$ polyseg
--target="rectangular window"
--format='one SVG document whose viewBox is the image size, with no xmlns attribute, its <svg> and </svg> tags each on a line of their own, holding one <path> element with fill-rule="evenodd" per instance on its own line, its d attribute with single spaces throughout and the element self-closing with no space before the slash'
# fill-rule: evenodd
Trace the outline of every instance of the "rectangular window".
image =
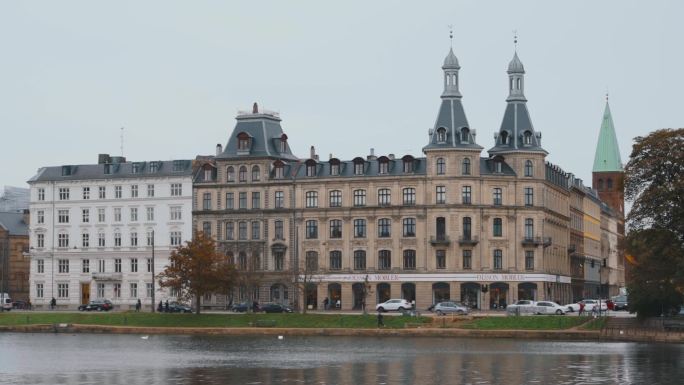
<svg viewBox="0 0 684 385">
<path fill-rule="evenodd" d="M 342 192 L 339 190 L 334 190 L 329 192 L 329 206 L 332 207 L 341 207 L 342 203 Z"/>
<path fill-rule="evenodd" d="M 260 238 L 260 222 L 256 221 L 253 221 L 252 224 L 252 239 L 255 240 L 261 239 Z"/>
<path fill-rule="evenodd" d="M 146 283 L 146 298 L 150 298 L 152 297 L 153 289 L 152 283 Z"/>
<path fill-rule="evenodd" d="M 389 238 L 391 235 L 391 220 L 388 218 L 382 218 L 378 220 L 378 237 L 381 238 Z"/>
<path fill-rule="evenodd" d="M 471 188 L 471 186 L 463 186 L 462 189 L 462 203 L 465 204 L 470 204 L 472 203 L 471 198 L 472 193 Z"/>
<path fill-rule="evenodd" d="M 354 269 L 357 270 L 365 270 L 366 268 L 366 255 L 365 251 L 361 250 L 357 250 L 355 251 L 354 252 Z"/>
<path fill-rule="evenodd" d="M 340 270 L 342 267 L 342 255 L 341 251 L 331 251 L 330 254 L 330 259 L 329 268 L 332 270 Z"/>
<path fill-rule="evenodd" d="M 63 298 L 61 299 L 68 298 L 69 296 L 69 284 L 67 283 L 58 283 L 58 298 Z"/>
<path fill-rule="evenodd" d="M 534 204 L 534 193 L 533 188 L 524 188 L 524 194 L 525 206 L 533 206 Z"/>
<path fill-rule="evenodd" d="M 366 204 L 366 191 L 361 189 L 357 190 L 353 190 L 353 202 L 354 206 L 358 207 L 367 205 Z"/>
<path fill-rule="evenodd" d="M 121 199 L 122 197 L 122 186 L 118 185 L 116 185 L 115 188 L 115 199 Z"/>
<path fill-rule="evenodd" d="M 177 246 L 181 244 L 181 232 L 179 231 L 174 231 L 170 232 L 170 244 L 173 246 Z"/>
<path fill-rule="evenodd" d="M 89 223 L 89 209 L 82 209 L 82 222 L 85 223 Z"/>
<path fill-rule="evenodd" d="M 226 193 L 226 209 L 234 209 L 234 194 L 233 192 L 230 192 Z"/>
<path fill-rule="evenodd" d="M 239 192 L 239 209 L 247 209 L 247 192 Z"/>
<path fill-rule="evenodd" d="M 119 283 L 114 283 L 113 286 L 113 297 L 116 298 L 121 298 L 121 284 Z"/>
<path fill-rule="evenodd" d="M 42 283 L 37 283 L 36 286 L 36 297 L 39 298 L 43 298 L 44 296 L 44 284 Z"/>
<path fill-rule="evenodd" d="M 275 194 L 275 208 L 284 208 L 284 192 L 282 191 L 276 191 Z"/>
<path fill-rule="evenodd" d="M 472 251 L 470 250 L 463 250 L 463 268 L 464 270 L 468 270 L 472 269 Z"/>
<path fill-rule="evenodd" d="M 38 188 L 38 201 L 44 201 L 45 199 L 45 189 L 43 188 Z"/>
<path fill-rule="evenodd" d="M 36 216 L 37 217 L 36 219 L 38 224 L 44 224 L 45 217 L 44 216 L 44 210 L 38 210 Z"/>
<path fill-rule="evenodd" d="M 84 200 L 89 200 L 90 198 L 90 187 L 83 187 L 82 190 L 82 196 Z"/>
<path fill-rule="evenodd" d="M 146 258 L 147 273 L 151 273 L 152 271 L 152 258 Z"/>
<path fill-rule="evenodd" d="M 58 262 L 58 272 L 61 273 L 69 273 L 69 260 L 67 259 L 59 259 Z"/>
<path fill-rule="evenodd" d="M 138 272 L 138 259 L 136 258 L 132 258 L 131 261 L 131 272 Z"/>
<path fill-rule="evenodd" d="M 137 298 L 138 296 L 137 290 L 138 288 L 137 283 L 130 283 L 130 297 L 133 298 Z"/>
<path fill-rule="evenodd" d="M 45 239 L 44 234 L 40 233 L 39 233 L 35 235 L 37 236 L 36 247 L 41 249 L 44 248 L 44 241 Z"/>
<path fill-rule="evenodd" d="M 274 225 L 275 229 L 275 239 L 280 240 L 284 240 L 284 230 L 283 225 L 284 227 L 283 221 L 279 220 L 276 220 Z"/>
<path fill-rule="evenodd" d="M 134 207 L 130 208 L 130 221 L 132 222 L 136 222 L 138 219 L 138 209 Z"/>
<path fill-rule="evenodd" d="M 70 196 L 70 189 L 68 188 L 61 188 L 63 187 L 59 188 L 59 200 L 69 200 Z"/>
<path fill-rule="evenodd" d="M 180 206 L 171 206 L 170 209 L 170 220 L 174 221 L 178 221 L 182 219 L 182 207 Z"/>
<path fill-rule="evenodd" d="M 122 212 L 120 207 L 116 207 L 118 208 L 114 208 L 114 221 L 117 222 L 121 222 L 122 220 Z"/>
<path fill-rule="evenodd" d="M 97 286 L 97 298 L 104 298 L 105 296 L 105 284 L 102 283 L 98 283 Z"/>
<path fill-rule="evenodd" d="M 114 269 L 115 273 L 121 273 L 122 271 L 122 260 L 119 258 L 118 258 L 114 260 Z"/>
<path fill-rule="evenodd" d="M 104 273 L 106 270 L 105 260 L 101 260 L 103 259 L 99 260 L 98 261 L 98 272 L 100 273 Z"/>
<path fill-rule="evenodd" d="M 225 235 L 226 240 L 233 240 L 234 238 L 234 222 L 226 222 L 226 226 Z"/>
<path fill-rule="evenodd" d="M 275 252 L 274 255 L 274 270 L 278 271 L 282 271 L 284 268 L 284 253 L 282 252 Z"/>
<path fill-rule="evenodd" d="M 171 196 L 181 196 L 182 194 L 182 184 L 180 183 L 172 183 L 171 186 Z"/>
<path fill-rule="evenodd" d="M 364 219 L 355 219 L 353 223 L 354 229 L 354 237 L 357 238 L 365 238 L 366 236 L 366 220 Z"/>
<path fill-rule="evenodd" d="M 341 238 L 342 236 L 342 222 L 343 221 L 335 219 L 337 220 L 331 220 L 330 223 L 330 238 L 337 239 Z"/>
<path fill-rule="evenodd" d="M 416 203 L 416 189 L 414 188 L 405 188 L 401 191 L 403 191 L 403 205 L 415 205 Z"/>
<path fill-rule="evenodd" d="M 318 192 L 314 191 L 307 191 L 305 194 L 306 201 L 305 204 L 307 208 L 313 208 L 318 207 Z"/>
<path fill-rule="evenodd" d="M 82 273 L 90 273 L 90 268 L 89 259 L 83 259 L 82 262 Z"/>
<path fill-rule="evenodd" d="M 502 189 L 500 188 L 494 188 L 493 191 L 493 204 L 496 205 L 502 205 Z"/>
<path fill-rule="evenodd" d="M 446 202 L 446 186 L 436 186 L 436 203 L 439 204 L 445 204 Z"/>
<path fill-rule="evenodd" d="M 69 238 L 68 234 L 61 233 L 63 234 L 58 234 L 58 247 L 63 248 L 65 248 L 69 246 Z"/>
<path fill-rule="evenodd" d="M 526 251 L 525 252 L 525 269 L 528 270 L 534 270 L 534 251 L 528 250 Z"/>
<path fill-rule="evenodd" d="M 146 238 L 147 242 L 147 246 L 153 246 L 154 244 L 155 237 L 154 235 L 154 231 L 148 231 L 147 234 Z"/>
<path fill-rule="evenodd" d="M 103 208 L 98 208 L 98 222 L 101 223 L 105 222 L 105 209 Z"/>
<path fill-rule="evenodd" d="M 205 236 L 210 237 L 211 235 L 211 222 L 205 221 L 202 224 L 202 230 Z"/>
<path fill-rule="evenodd" d="M 98 233 L 98 247 L 105 247 L 105 234 L 101 232 L 102 233 Z"/>
<path fill-rule="evenodd" d="M 207 192 L 203 193 L 203 209 L 206 210 L 210 210 L 211 208 L 211 194 L 210 192 Z"/>
<path fill-rule="evenodd" d="M 388 250 L 381 250 L 380 252 L 379 250 L 378 261 L 378 269 L 381 270 L 390 270 L 392 266 L 391 261 L 391 252 Z"/>
<path fill-rule="evenodd" d="M 529 218 L 525 219 L 524 231 L 524 235 L 526 239 L 533 239 L 534 237 L 534 224 L 533 219 Z"/>
<path fill-rule="evenodd" d="M 154 207 L 146 207 L 146 219 L 149 223 L 150 222 L 154 221 Z"/>
<path fill-rule="evenodd" d="M 130 246 L 133 247 L 137 247 L 138 245 L 138 236 L 137 232 L 131 232 L 130 235 Z"/>
<path fill-rule="evenodd" d="M 82 247 L 84 248 L 88 248 L 89 246 L 89 233 L 82 233 Z"/>
<path fill-rule="evenodd" d="M 414 218 L 404 218 L 403 221 L 403 236 L 406 237 L 415 237 L 416 235 L 416 219 Z"/>
<path fill-rule="evenodd" d="M 384 188 L 378 190 L 378 204 L 381 206 L 386 206 L 391 204 L 391 193 L 390 189 Z"/>
<path fill-rule="evenodd" d="M 44 260 L 42 259 L 38 259 L 36 262 L 36 267 L 37 273 L 44 273 Z"/>
<path fill-rule="evenodd" d="M 494 250 L 493 261 L 493 268 L 496 270 L 501 270 L 502 268 L 502 250 L 496 249 L 498 250 Z"/>
<path fill-rule="evenodd" d="M 130 194 L 131 192 L 131 198 L 137 198 L 139 194 L 138 193 L 138 185 L 131 185 Z"/>
<path fill-rule="evenodd" d="M 58 223 L 69 223 L 69 210 L 60 210 L 62 209 L 58 210 Z"/>
<path fill-rule="evenodd" d="M 238 234 L 239 240 L 247 240 L 247 222 L 242 221 L 244 222 L 238 222 Z"/>
<path fill-rule="evenodd" d="M 403 268 L 406 270 L 415 270 L 416 268 L 416 255 L 415 250 L 405 250 L 403 253 Z"/>
<path fill-rule="evenodd" d="M 496 237 L 502 237 L 502 218 L 494 218 L 493 221 L 493 236 Z"/>
<path fill-rule="evenodd" d="M 154 197 L 155 195 L 155 189 L 153 184 L 148 184 L 147 187 L 147 197 Z"/>
<path fill-rule="evenodd" d="M 260 192 L 252 192 L 252 209 L 259 209 L 260 207 Z"/>
<path fill-rule="evenodd" d="M 317 239 L 317 221 L 313 220 L 307 220 L 306 223 L 306 239 Z"/>
<path fill-rule="evenodd" d="M 98 186 L 98 195 L 99 199 L 106 199 L 106 187 L 104 186 Z"/>
<path fill-rule="evenodd" d="M 444 250 L 437 250 L 436 253 L 436 268 L 439 269 L 446 269 L 446 251 Z"/>
</svg>

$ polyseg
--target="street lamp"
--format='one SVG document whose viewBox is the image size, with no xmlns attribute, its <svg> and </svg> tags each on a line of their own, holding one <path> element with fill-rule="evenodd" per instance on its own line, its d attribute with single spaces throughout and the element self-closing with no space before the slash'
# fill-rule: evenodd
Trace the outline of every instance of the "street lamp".
<svg viewBox="0 0 684 385">
<path fill-rule="evenodd" d="M 156 231 L 152 230 L 152 235 L 151 244 L 152 248 L 151 267 L 152 282 L 151 285 L 151 312 L 154 313 L 155 311 L 155 302 L 156 304 L 155 297 L 155 256 L 154 252 L 155 248 L 155 232 Z"/>
</svg>

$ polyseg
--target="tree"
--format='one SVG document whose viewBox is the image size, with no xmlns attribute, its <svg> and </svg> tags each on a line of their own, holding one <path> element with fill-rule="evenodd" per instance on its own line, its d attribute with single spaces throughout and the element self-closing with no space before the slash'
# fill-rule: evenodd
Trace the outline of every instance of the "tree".
<svg viewBox="0 0 684 385">
<path fill-rule="evenodd" d="M 633 205 L 627 217 L 630 230 L 637 230 L 647 228 L 660 228 L 669 229 L 675 233 L 680 240 L 684 240 L 684 173 L 684 128 L 658 130 L 645 137 L 637 137 L 628 163 L 625 168 L 625 196 Z"/>
<path fill-rule="evenodd" d="M 318 265 L 318 254 L 314 252 L 307 252 L 306 258 L 304 264 L 296 263 L 292 270 L 293 277 L 293 281 L 295 288 L 302 292 L 304 301 L 303 300 L 302 312 L 306 313 L 309 303 L 310 294 L 315 290 L 317 290 L 317 283 L 320 281 Z M 316 306 L 316 303 L 311 304 Z"/>
<path fill-rule="evenodd" d="M 211 237 L 205 236 L 203 232 L 195 232 L 193 239 L 173 250 L 170 257 L 170 264 L 157 276 L 160 286 L 174 288 L 179 292 L 179 297 L 195 299 L 196 314 L 200 314 L 200 301 L 203 295 L 226 289 L 234 285 L 235 279 L 235 269 L 225 256 L 218 252 L 214 241 Z"/>
<path fill-rule="evenodd" d="M 664 229 L 646 229 L 631 232 L 626 239 L 627 252 L 634 256 L 637 265 L 633 270 L 628 285 L 630 311 L 636 311 L 640 318 L 651 316 L 666 315 L 678 312 L 684 300 L 684 245 L 674 232 Z"/>
</svg>

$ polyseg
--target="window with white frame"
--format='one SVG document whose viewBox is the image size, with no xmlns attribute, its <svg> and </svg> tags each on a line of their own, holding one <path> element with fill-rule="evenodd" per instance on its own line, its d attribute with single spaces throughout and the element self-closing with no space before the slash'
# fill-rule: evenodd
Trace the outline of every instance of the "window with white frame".
<svg viewBox="0 0 684 385">
<path fill-rule="evenodd" d="M 462 186 L 462 204 L 471 204 L 472 202 L 472 193 L 471 186 Z"/>
<path fill-rule="evenodd" d="M 97 286 L 97 298 L 104 298 L 105 296 L 105 284 L 103 283 L 98 283 Z"/>
<path fill-rule="evenodd" d="M 105 247 L 105 233 L 103 232 L 99 232 L 98 235 L 98 247 Z"/>
<path fill-rule="evenodd" d="M 137 298 L 138 296 L 138 284 L 136 283 L 130 283 L 130 297 L 133 298 Z"/>
<path fill-rule="evenodd" d="M 63 298 L 61 299 L 68 298 L 69 296 L 69 284 L 67 283 L 58 283 L 58 298 Z"/>
<path fill-rule="evenodd" d="M 137 198 L 139 195 L 138 185 L 131 185 L 130 190 L 131 198 Z"/>
<path fill-rule="evenodd" d="M 152 296 L 153 288 L 152 283 L 146 283 L 146 298 L 151 298 Z"/>
<path fill-rule="evenodd" d="M 235 171 L 234 167 L 230 166 L 226 168 L 226 181 L 229 182 L 234 182 L 235 180 Z"/>
<path fill-rule="evenodd" d="M 354 219 L 353 223 L 354 233 L 354 237 L 357 238 L 365 238 L 366 236 L 366 220 L 364 219 Z"/>
<path fill-rule="evenodd" d="M 153 230 L 148 230 L 146 236 L 146 242 L 147 246 L 152 246 L 154 245 L 154 241 L 155 235 Z"/>
<path fill-rule="evenodd" d="M 171 186 L 171 196 L 181 196 L 182 194 L 182 184 L 180 183 L 172 183 Z"/>
<path fill-rule="evenodd" d="M 318 237 L 318 230 L 317 221 L 315 220 L 307 220 L 305 223 L 306 228 L 305 226 L 306 231 L 305 236 L 306 239 L 317 239 Z"/>
<path fill-rule="evenodd" d="M 40 249 L 44 248 L 45 242 L 45 235 L 42 233 L 37 233 L 36 236 L 36 247 Z"/>
<path fill-rule="evenodd" d="M 130 246 L 133 247 L 137 247 L 138 245 L 138 233 L 134 231 L 130 233 Z"/>
<path fill-rule="evenodd" d="M 239 182 L 246 182 L 247 180 L 247 168 L 246 166 L 242 166 L 239 168 L 238 177 Z"/>
<path fill-rule="evenodd" d="M 87 209 L 82 209 L 82 223 L 89 223 L 89 209 L 85 208 Z"/>
<path fill-rule="evenodd" d="M 282 191 L 275 191 L 275 203 L 274 201 L 275 208 L 283 208 L 285 207 L 284 192 Z"/>
<path fill-rule="evenodd" d="M 101 199 L 106 199 L 106 186 L 98 186 L 98 198 Z"/>
<path fill-rule="evenodd" d="M 44 284 L 42 283 L 36 283 L 36 297 L 39 298 L 43 298 L 44 296 Z"/>
<path fill-rule="evenodd" d="M 151 273 L 152 271 L 152 258 L 146 258 L 147 272 L 147 273 Z"/>
<path fill-rule="evenodd" d="M 147 197 L 154 197 L 155 195 L 155 188 L 154 184 L 148 184 L 147 187 Z"/>
<path fill-rule="evenodd" d="M 342 203 L 342 192 L 339 190 L 333 190 L 329 192 L 329 206 L 332 207 L 341 207 Z"/>
<path fill-rule="evenodd" d="M 182 218 L 182 207 L 180 206 L 171 206 L 170 209 L 170 220 L 177 221 L 181 220 Z"/>
<path fill-rule="evenodd" d="M 88 248 L 89 246 L 89 233 L 85 232 L 83 233 L 82 234 L 82 247 L 84 248 Z"/>
<path fill-rule="evenodd" d="M 98 262 L 98 271 L 99 273 L 103 273 L 106 271 L 106 267 L 105 260 L 101 259 L 99 259 Z"/>
<path fill-rule="evenodd" d="M 138 259 L 136 258 L 131 258 L 130 263 L 131 261 L 131 269 L 130 271 L 134 273 L 137 272 L 138 272 Z"/>
<path fill-rule="evenodd" d="M 155 216 L 154 215 L 154 207 L 146 207 L 146 219 L 149 223 L 150 222 L 154 221 Z"/>
<path fill-rule="evenodd" d="M 90 260 L 88 259 L 83 259 L 82 262 L 82 273 L 90 273 Z"/>
<path fill-rule="evenodd" d="M 410 187 L 402 189 L 402 193 L 403 201 L 403 205 L 415 205 L 416 203 L 416 189 L 411 187 Z"/>
<path fill-rule="evenodd" d="M 122 220 L 122 210 L 120 207 L 116 207 L 115 209 L 114 207 L 114 221 L 117 222 L 121 222 Z"/>
<path fill-rule="evenodd" d="M 44 210 L 37 210 L 36 213 L 36 220 L 38 224 L 44 224 L 45 220 L 45 217 Z"/>
<path fill-rule="evenodd" d="M 358 189 L 353 191 L 353 205 L 356 207 L 365 206 L 366 204 L 366 190 L 362 189 Z"/>
<path fill-rule="evenodd" d="M 44 273 L 44 261 L 43 259 L 39 259 L 37 260 L 36 261 L 36 269 L 37 273 Z"/>
<path fill-rule="evenodd" d="M 181 244 L 181 232 L 179 231 L 174 231 L 170 232 L 170 244 L 173 246 L 177 246 Z"/>
<path fill-rule="evenodd" d="M 38 188 L 37 194 L 38 196 L 38 201 L 44 201 L 45 199 L 45 189 L 43 188 Z"/>
<path fill-rule="evenodd" d="M 115 232 L 114 235 L 114 246 L 117 247 L 121 247 L 121 233 L 119 232 Z"/>
<path fill-rule="evenodd" d="M 120 258 L 116 258 L 114 261 L 114 269 L 115 273 L 121 273 L 122 271 L 122 259 Z"/>
<path fill-rule="evenodd" d="M 318 207 L 318 192 L 314 191 L 307 191 L 305 194 L 306 201 L 305 203 L 307 208 L 313 208 Z"/>
<path fill-rule="evenodd" d="M 121 199 L 122 197 L 122 186 L 120 185 L 116 185 L 115 188 L 115 199 Z"/>
<path fill-rule="evenodd" d="M 446 186 L 436 186 L 436 203 L 439 204 L 445 204 L 446 202 Z"/>
<path fill-rule="evenodd" d="M 69 246 L 69 235 L 65 233 L 62 233 L 58 234 L 58 247 L 63 248 L 65 248 Z"/>
<path fill-rule="evenodd" d="M 59 259 L 58 262 L 58 272 L 61 273 L 69 273 L 69 260 L 67 259 Z"/>
<path fill-rule="evenodd" d="M 113 297 L 116 298 L 121 298 L 122 293 L 121 292 L 121 284 L 119 283 L 114 283 L 113 286 Z"/>
<path fill-rule="evenodd" d="M 70 189 L 65 187 L 60 187 L 58 191 L 59 191 L 59 200 L 69 200 L 70 196 Z"/>
<path fill-rule="evenodd" d="M 98 215 L 98 222 L 101 223 L 105 222 L 105 208 L 99 208 L 97 209 Z"/>
<path fill-rule="evenodd" d="M 365 162 L 361 161 L 358 161 L 354 163 L 354 174 L 357 175 L 362 175 L 364 174 L 364 170 Z"/>
<path fill-rule="evenodd" d="M 492 197 L 493 195 L 493 204 L 496 205 L 502 205 L 502 189 L 497 187 L 498 188 L 493 188 Z"/>
<path fill-rule="evenodd" d="M 62 209 L 58 210 L 58 223 L 69 223 L 69 210 L 67 209 Z"/>
<path fill-rule="evenodd" d="M 82 190 L 82 198 L 85 200 L 89 200 L 90 198 L 90 187 L 83 187 Z"/>
<path fill-rule="evenodd" d="M 252 181 L 259 181 L 260 179 L 260 170 L 259 166 L 255 165 L 253 166 L 252 167 L 252 178 L 251 176 Z"/>
</svg>

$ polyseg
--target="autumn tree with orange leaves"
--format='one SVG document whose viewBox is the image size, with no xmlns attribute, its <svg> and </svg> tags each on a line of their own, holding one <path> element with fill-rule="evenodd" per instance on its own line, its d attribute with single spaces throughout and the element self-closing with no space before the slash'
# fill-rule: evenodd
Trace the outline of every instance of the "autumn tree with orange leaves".
<svg viewBox="0 0 684 385">
<path fill-rule="evenodd" d="M 170 263 L 157 277 L 161 287 L 173 288 L 179 292 L 179 297 L 187 299 L 194 298 L 195 310 L 196 314 L 200 314 L 201 299 L 203 295 L 217 292 L 226 292 L 235 285 L 236 275 L 234 266 L 226 257 L 217 251 L 215 242 L 211 237 L 205 236 L 203 232 L 195 232 L 193 239 L 173 250 L 170 256 Z"/>
</svg>

